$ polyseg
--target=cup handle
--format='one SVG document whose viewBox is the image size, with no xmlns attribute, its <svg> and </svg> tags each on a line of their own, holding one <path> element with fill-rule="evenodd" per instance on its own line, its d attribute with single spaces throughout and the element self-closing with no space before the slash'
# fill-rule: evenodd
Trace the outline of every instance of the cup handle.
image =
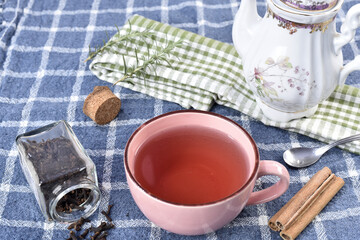
<svg viewBox="0 0 360 240">
<path fill-rule="evenodd" d="M 259 171 L 258 172 L 257 179 L 265 175 L 273 175 L 277 176 L 281 179 L 273 185 L 265 189 L 256 192 L 252 192 L 248 201 L 246 205 L 253 205 L 267 202 L 277 198 L 280 196 L 288 189 L 290 177 L 288 172 L 286 168 L 281 164 L 277 162 L 268 160 L 260 161 Z"/>
</svg>

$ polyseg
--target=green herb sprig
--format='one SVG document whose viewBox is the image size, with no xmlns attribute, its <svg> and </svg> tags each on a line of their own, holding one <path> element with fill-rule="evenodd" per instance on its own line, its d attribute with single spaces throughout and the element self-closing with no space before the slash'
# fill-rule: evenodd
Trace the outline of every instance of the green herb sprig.
<svg viewBox="0 0 360 240">
<path fill-rule="evenodd" d="M 106 32 L 107 40 L 107 41 L 103 40 L 103 45 L 97 46 L 94 47 L 94 50 L 91 49 L 91 46 L 89 46 L 89 54 L 88 58 L 83 62 L 86 62 L 92 59 L 99 54 L 103 53 L 105 50 L 112 46 L 116 44 L 125 44 L 125 45 L 133 39 L 139 38 L 143 40 L 144 41 L 151 38 L 155 35 L 151 28 L 141 31 L 132 31 L 132 27 L 130 21 L 129 22 L 129 27 L 124 35 L 120 34 L 120 30 L 119 29 L 116 25 L 118 37 L 110 40 L 110 39 L 107 33 Z"/>
<path fill-rule="evenodd" d="M 175 42 L 166 41 L 166 47 L 157 49 L 153 54 L 150 54 L 149 44 L 146 44 L 147 48 L 147 54 L 144 54 L 140 59 L 138 56 L 138 51 L 135 47 L 134 51 L 135 51 L 136 64 L 128 67 L 124 56 L 123 54 L 122 56 L 124 68 L 124 76 L 120 79 L 114 83 L 114 85 L 123 80 L 137 76 L 145 75 L 147 69 L 154 71 L 155 75 L 157 75 L 156 70 L 157 66 L 164 63 L 172 68 L 174 68 L 168 59 L 171 57 L 171 53 L 173 49 L 180 46 L 183 42 L 183 40 L 179 40 Z"/>
<path fill-rule="evenodd" d="M 95 48 L 93 52 L 89 46 L 89 57 L 85 61 L 85 62 L 104 52 L 112 46 L 116 44 L 118 48 L 126 49 L 127 54 L 130 56 L 129 49 L 134 52 L 131 57 L 135 58 L 136 62 L 132 65 L 127 64 L 125 55 L 121 54 L 121 57 L 123 61 L 124 76 L 113 84 L 114 85 L 123 80 L 137 76 L 145 79 L 148 70 L 153 71 L 156 77 L 157 75 L 156 70 L 158 65 L 165 64 L 172 68 L 173 67 L 170 61 L 172 54 L 172 50 L 182 45 L 184 41 L 183 40 L 173 41 L 169 41 L 166 35 L 165 43 L 159 46 L 160 42 L 155 39 L 156 35 L 152 28 L 141 31 L 133 31 L 129 21 L 129 28 L 124 35 L 121 35 L 119 30 L 117 27 L 118 33 L 118 37 L 110 40 L 109 37 L 107 42 L 103 41 L 103 45 Z M 146 51 L 140 54 L 137 46 L 146 45 Z M 152 52 L 151 46 L 155 46 Z M 127 45 L 131 42 L 131 46 Z"/>
</svg>

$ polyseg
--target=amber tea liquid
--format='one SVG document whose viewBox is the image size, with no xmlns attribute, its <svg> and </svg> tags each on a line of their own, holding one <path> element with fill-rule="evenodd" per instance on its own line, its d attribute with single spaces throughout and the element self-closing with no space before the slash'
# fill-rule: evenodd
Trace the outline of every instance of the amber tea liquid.
<svg viewBox="0 0 360 240">
<path fill-rule="evenodd" d="M 192 126 L 172 128 L 159 133 L 151 137 L 141 145 L 135 156 L 135 169 L 134 174 L 136 179 L 144 189 L 162 200 L 185 205 L 210 203 L 224 198 L 234 193 L 242 187 L 248 178 L 248 167 L 246 159 L 246 154 L 240 144 L 226 134 L 220 131 L 205 127 Z"/>
</svg>

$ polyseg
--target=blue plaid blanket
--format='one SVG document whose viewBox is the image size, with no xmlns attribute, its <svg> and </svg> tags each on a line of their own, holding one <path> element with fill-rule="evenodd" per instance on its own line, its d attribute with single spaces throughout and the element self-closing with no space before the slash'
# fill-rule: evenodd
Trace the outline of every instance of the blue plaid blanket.
<svg viewBox="0 0 360 240">
<path fill-rule="evenodd" d="M 105 219 L 100 212 L 106 209 L 109 203 L 113 203 L 112 215 L 116 228 L 111 231 L 108 239 L 280 239 L 279 234 L 270 230 L 266 223 L 322 166 L 327 166 L 337 175 L 344 179 L 345 185 L 335 197 L 300 235 L 297 239 L 358 239 L 360 226 L 360 156 L 338 149 L 331 150 L 317 163 L 305 169 L 288 168 L 291 177 L 289 190 L 279 198 L 268 203 L 246 207 L 234 221 L 218 231 L 203 236 L 189 237 L 173 234 L 159 228 L 146 219 L 135 204 L 127 186 L 122 160 L 125 145 L 132 132 L 145 121 L 157 115 L 182 108 L 177 104 L 164 101 L 118 86 L 111 88 L 122 99 L 122 108 L 117 118 L 109 124 L 102 126 L 97 125 L 82 113 L 83 101 L 96 85 L 112 85 L 98 79 L 91 73 L 85 60 L 88 54 L 88 46 L 100 45 L 107 35 L 112 36 L 116 31 L 116 25 L 123 26 L 129 17 L 136 14 L 224 42 L 231 43 L 231 31 L 234 16 L 241 1 L 231 0 L 216 1 L 212 0 L 155 0 L 151 1 L 139 0 L 116 1 L 106 0 L 4 0 L 0 1 L 0 180 L 0 235 L 2 239 L 66 239 L 68 235 L 67 225 L 45 221 L 20 167 L 15 141 L 17 135 L 61 119 L 67 120 L 97 167 L 99 182 L 103 197 L 99 208 L 91 218 L 95 226 Z M 274 160 L 284 164 L 282 153 L 290 147 L 303 146 L 320 146 L 324 144 L 308 137 L 265 125 L 235 110 L 215 104 L 211 110 L 234 120 L 243 126 L 253 137 L 258 145 L 261 158 Z M 354 40 L 343 48 L 345 64 L 360 53 L 360 31 Z M 346 0 L 336 19 L 336 26 L 339 31 L 347 10 L 359 0 Z M 262 177 L 255 185 L 256 190 L 271 186 L 277 180 L 271 177 Z M 347 78 L 347 84 L 360 87 L 359 72 L 354 72 Z M 259 12 L 264 14 L 267 5 L 262 1 L 258 1 Z"/>
</svg>

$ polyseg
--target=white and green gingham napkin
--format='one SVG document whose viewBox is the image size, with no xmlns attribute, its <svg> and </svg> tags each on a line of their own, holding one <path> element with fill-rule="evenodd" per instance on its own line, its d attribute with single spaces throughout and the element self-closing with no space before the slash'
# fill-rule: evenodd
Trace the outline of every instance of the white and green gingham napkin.
<svg viewBox="0 0 360 240">
<path fill-rule="evenodd" d="M 130 19 L 132 29 L 140 31 L 151 28 L 155 32 L 158 42 L 175 41 L 183 39 L 185 43 L 173 50 L 173 57 L 169 58 L 172 68 L 165 64 L 157 67 L 156 72 L 148 70 L 145 79 L 137 78 L 127 79 L 117 84 L 149 95 L 157 98 L 177 103 L 186 108 L 192 108 L 202 110 L 210 110 L 214 103 L 230 107 L 250 116 L 262 122 L 267 125 L 274 126 L 306 135 L 325 142 L 330 142 L 351 135 L 360 133 L 360 89 L 345 85 L 337 88 L 330 98 L 320 104 L 316 113 L 312 117 L 295 120 L 285 123 L 276 122 L 268 119 L 263 115 L 243 77 L 241 60 L 233 46 L 164 24 L 136 15 Z M 122 55 L 127 56 L 126 61 L 131 62 L 135 61 L 133 54 L 129 53 L 124 49 L 120 49 L 113 45 L 103 53 L 95 57 L 90 65 L 90 69 L 96 76 L 102 80 L 113 83 L 122 78 L 124 70 Z M 358 141 L 341 146 L 347 150 L 360 154 L 360 145 Z M 145 46 L 138 46 L 139 56 L 147 50 Z M 128 23 L 119 31 L 123 34 L 129 27 Z M 118 38 L 117 32 L 112 38 Z"/>
</svg>

